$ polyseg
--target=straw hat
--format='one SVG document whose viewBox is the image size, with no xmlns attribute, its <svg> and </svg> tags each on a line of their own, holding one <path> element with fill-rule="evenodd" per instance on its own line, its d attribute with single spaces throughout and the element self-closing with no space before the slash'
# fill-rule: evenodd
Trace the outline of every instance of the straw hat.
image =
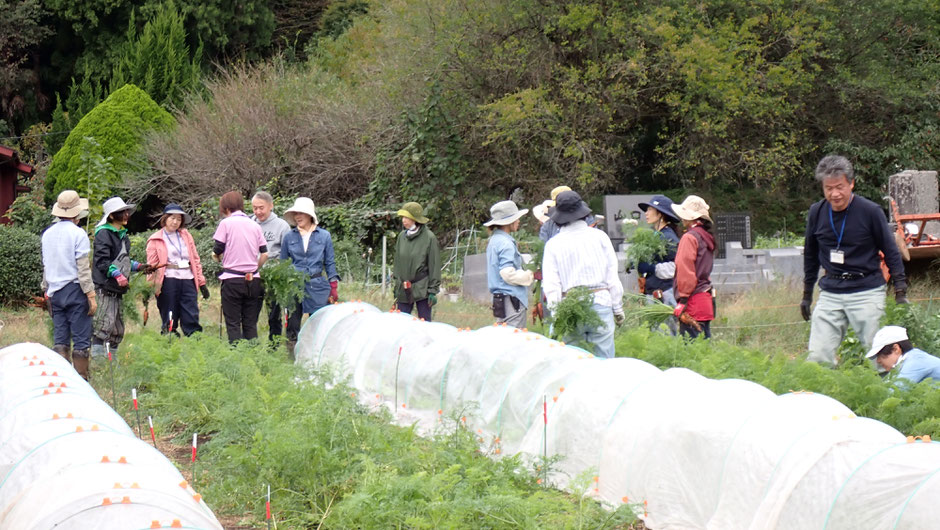
<svg viewBox="0 0 940 530">
<path fill-rule="evenodd" d="M 315 212 L 315 207 L 312 199 L 305 197 L 298 197 L 290 208 L 283 214 L 282 218 L 288 222 L 292 226 L 296 225 L 294 213 L 302 213 L 310 215 L 314 224 L 318 224 L 318 219 Z"/>
<path fill-rule="evenodd" d="M 885 347 L 902 341 L 909 340 L 908 335 L 905 328 L 898 326 L 885 326 L 878 331 L 874 336 L 872 346 L 865 357 L 869 358 L 873 358 Z"/>
<path fill-rule="evenodd" d="M 509 225 L 519 219 L 529 211 L 528 209 L 519 210 L 517 205 L 512 200 L 507 200 L 496 203 L 490 208 L 491 220 L 485 223 L 484 226 L 502 226 Z"/>
<path fill-rule="evenodd" d="M 81 198 L 77 192 L 73 190 L 64 190 L 58 196 L 55 204 L 52 209 L 52 215 L 56 217 L 65 218 L 85 218 L 88 214 L 89 204 L 87 199 Z"/>
<path fill-rule="evenodd" d="M 547 214 L 548 209 L 554 206 L 554 201 L 549 199 L 537 205 L 532 208 L 533 215 L 537 218 L 540 223 L 544 223 L 549 220 L 548 212 Z"/>
<path fill-rule="evenodd" d="M 709 215 L 709 206 L 701 197 L 694 195 L 690 195 L 680 204 L 672 204 L 671 208 L 680 219 L 687 221 L 693 221 L 702 218 L 712 221 Z"/>
<path fill-rule="evenodd" d="M 420 224 L 427 224 L 430 220 L 424 216 L 422 206 L 416 202 L 408 202 L 403 205 L 402 208 L 397 211 L 397 216 L 406 217 Z"/>
<path fill-rule="evenodd" d="M 553 204 L 559 194 L 566 191 L 573 191 L 570 187 L 563 185 L 555 188 L 550 192 L 550 196 Z M 554 204 L 551 205 L 554 206 Z"/>
<path fill-rule="evenodd" d="M 556 204 L 550 215 L 551 219 L 558 225 L 565 225 L 584 218 L 591 214 L 591 210 L 582 199 L 579 194 L 573 191 L 562 191 L 555 199 Z"/>
<path fill-rule="evenodd" d="M 133 204 L 126 204 L 123 199 L 119 197 L 114 197 L 107 200 L 103 205 L 103 215 L 101 219 L 97 224 L 97 226 L 102 226 L 107 223 L 107 220 L 109 216 L 115 213 L 123 211 L 133 211 L 137 207 Z"/>
</svg>

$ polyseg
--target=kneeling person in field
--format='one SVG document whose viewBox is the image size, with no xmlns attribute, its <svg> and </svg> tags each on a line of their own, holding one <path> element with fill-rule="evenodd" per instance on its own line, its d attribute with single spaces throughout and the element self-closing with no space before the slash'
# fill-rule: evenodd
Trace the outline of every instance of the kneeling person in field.
<svg viewBox="0 0 940 530">
<path fill-rule="evenodd" d="M 917 383 L 929 378 L 940 381 L 940 359 L 922 350 L 913 347 L 909 339 L 905 328 L 898 326 L 885 326 L 876 333 L 873 339 L 873 345 L 867 355 L 888 372 L 897 368 L 898 377 Z"/>
</svg>

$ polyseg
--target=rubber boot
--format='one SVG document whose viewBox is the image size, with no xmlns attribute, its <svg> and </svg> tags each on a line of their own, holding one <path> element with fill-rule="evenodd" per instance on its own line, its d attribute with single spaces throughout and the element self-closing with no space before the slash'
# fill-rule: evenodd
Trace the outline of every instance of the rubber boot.
<svg viewBox="0 0 940 530">
<path fill-rule="evenodd" d="M 89 366 L 90 356 L 89 358 L 90 353 L 88 349 L 83 350 L 75 350 L 72 360 L 75 369 L 81 377 L 87 381 L 90 381 Z"/>
<path fill-rule="evenodd" d="M 72 361 L 70 347 L 67 345 L 57 344 L 53 346 L 53 350 L 64 358 L 67 362 L 71 363 Z"/>
<path fill-rule="evenodd" d="M 286 343 L 287 351 L 289 360 L 293 363 L 296 359 L 295 354 L 296 341 L 288 340 Z"/>
</svg>

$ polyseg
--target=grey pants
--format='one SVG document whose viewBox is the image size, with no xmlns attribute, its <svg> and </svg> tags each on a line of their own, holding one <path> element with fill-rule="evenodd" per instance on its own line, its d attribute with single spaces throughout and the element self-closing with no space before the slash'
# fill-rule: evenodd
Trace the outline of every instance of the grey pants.
<svg viewBox="0 0 940 530">
<path fill-rule="evenodd" d="M 123 296 L 114 296 L 107 294 L 100 290 L 96 290 L 96 297 L 98 304 L 94 317 L 92 343 L 92 356 L 99 357 L 106 355 L 104 344 L 109 343 L 112 351 L 116 351 L 125 334 L 125 328 L 123 320 L 122 303 Z"/>
<path fill-rule="evenodd" d="M 527 308 L 523 302 L 520 302 L 518 311 L 512 305 L 511 296 L 504 296 L 505 312 L 506 317 L 497 319 L 497 323 L 505 322 L 506 324 L 520 329 L 526 327 L 527 315 Z"/>
<path fill-rule="evenodd" d="M 868 348 L 871 344 L 874 335 L 879 328 L 879 322 L 884 313 L 885 303 L 885 287 L 845 294 L 822 291 L 812 314 L 808 361 L 835 365 L 835 356 L 849 326 L 854 329 L 858 337 Z"/>
</svg>

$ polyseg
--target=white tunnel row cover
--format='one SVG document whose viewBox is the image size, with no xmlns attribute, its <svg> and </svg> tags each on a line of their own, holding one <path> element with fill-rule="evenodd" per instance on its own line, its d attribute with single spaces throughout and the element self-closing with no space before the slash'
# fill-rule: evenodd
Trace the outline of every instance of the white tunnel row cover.
<svg viewBox="0 0 940 530">
<path fill-rule="evenodd" d="M 563 456 L 554 480 L 564 487 L 571 478 L 586 472 L 594 475 L 594 496 L 615 505 L 626 502 L 643 506 L 647 526 L 657 529 L 839 529 L 940 528 L 940 443 L 909 440 L 887 424 L 856 416 L 843 404 L 823 395 L 797 392 L 778 396 L 762 386 L 742 380 L 712 380 L 685 369 L 661 370 L 645 362 L 628 358 L 600 359 L 534 333 L 498 326 L 463 331 L 446 324 L 421 322 L 408 315 L 381 312 L 371 305 L 353 302 L 330 306 L 315 313 L 304 326 L 297 347 L 297 361 L 313 367 L 332 366 L 362 394 L 394 406 L 400 424 L 418 423 L 424 432 L 433 431 L 442 419 L 472 407 L 465 415 L 468 426 L 504 454 Z M 547 422 L 543 414 L 543 403 L 547 403 Z"/>
<path fill-rule="evenodd" d="M 152 446 L 138 439 L 120 415 L 98 397 L 94 389 L 77 374 L 69 363 L 58 354 L 39 344 L 24 343 L 0 349 L 0 529 L 120 529 L 179 528 L 222 529 L 212 512 L 169 460 Z"/>
</svg>

